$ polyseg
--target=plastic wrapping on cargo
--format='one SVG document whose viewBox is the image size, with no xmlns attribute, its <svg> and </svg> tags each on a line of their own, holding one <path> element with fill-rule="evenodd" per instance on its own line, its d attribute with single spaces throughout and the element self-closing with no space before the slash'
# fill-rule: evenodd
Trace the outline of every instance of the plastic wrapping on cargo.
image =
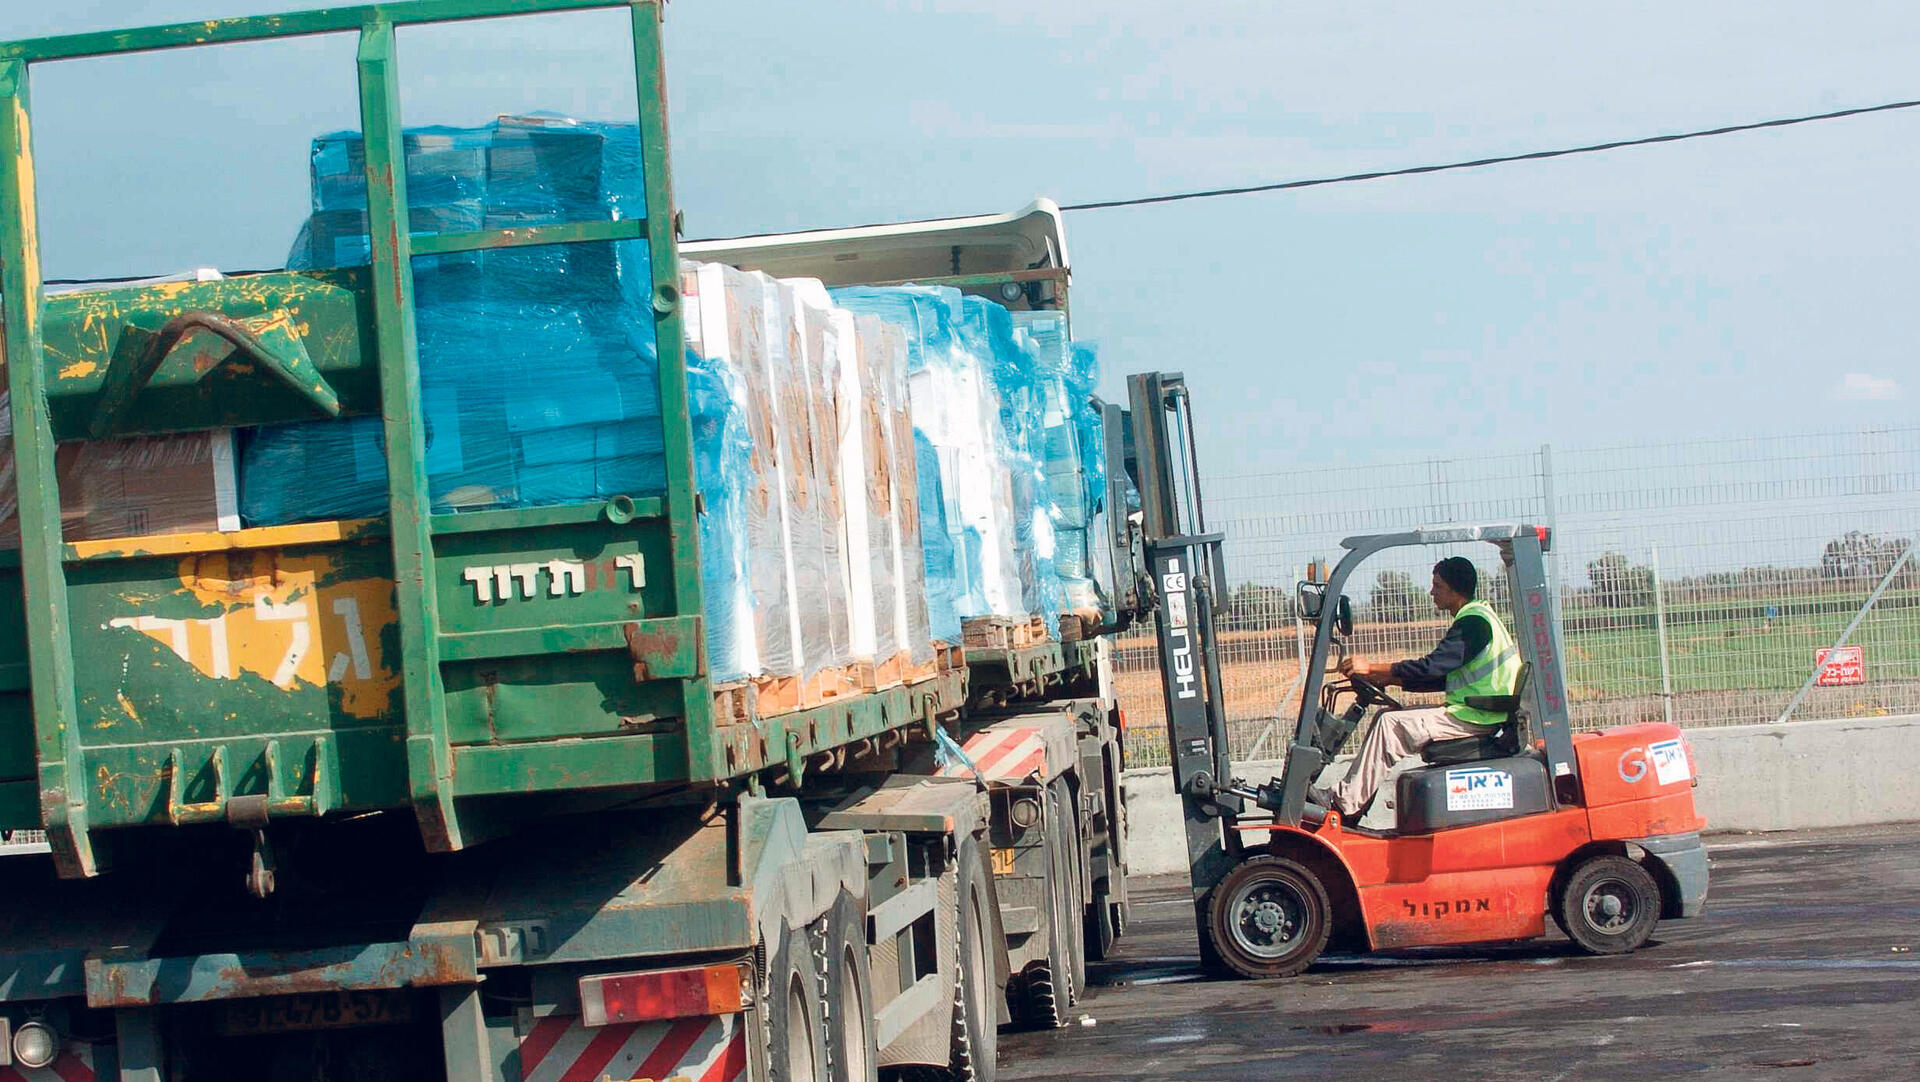
<svg viewBox="0 0 1920 1082">
<path fill-rule="evenodd" d="M 838 477 L 828 472 L 837 459 L 837 450 L 821 434 L 832 432 L 830 392 L 821 379 L 821 365 L 829 341 L 824 290 L 816 282 L 763 280 L 769 285 L 769 300 L 778 299 L 779 326 L 769 328 L 777 427 L 780 436 L 784 507 L 788 508 L 787 535 L 794 610 L 793 630 L 801 647 L 801 670 L 808 676 L 851 661 L 845 622 L 845 576 L 832 565 L 840 557 Z"/>
<path fill-rule="evenodd" d="M 69 542 L 194 532 L 232 531 L 240 527 L 235 500 L 233 430 L 223 428 L 175 435 L 94 440 L 59 445 L 55 451 L 55 479 L 59 491 L 61 539 Z M 0 385 L 0 551 L 20 548 L 20 532 L 9 391 Z M 0 383 L 6 378 L 4 351 L 0 351 Z"/>
<path fill-rule="evenodd" d="M 1097 347 L 1091 342 L 1072 342 L 1073 378 L 1068 387 L 1076 392 L 1075 420 L 1080 433 L 1079 446 L 1083 462 L 1087 491 L 1086 497 L 1090 515 L 1104 510 L 1107 492 L 1107 479 L 1105 458 L 1104 417 L 1091 398 L 1098 384 L 1100 372 Z"/>
<path fill-rule="evenodd" d="M 1062 528 L 1085 528 L 1091 513 L 1086 500 L 1085 466 L 1080 450 L 1080 432 L 1075 419 L 1075 401 L 1085 401 L 1072 371 L 1072 346 L 1068 339 L 1065 315 L 1055 312 L 1015 312 L 1014 323 L 1031 337 L 1035 352 L 1034 384 L 1038 402 L 1040 431 L 1037 446 L 1056 511 L 1055 523 Z"/>
<path fill-rule="evenodd" d="M 777 309 L 780 292 L 768 288 L 769 279 L 718 264 L 701 264 L 696 271 L 693 295 L 698 297 L 699 341 L 703 355 L 725 361 L 738 379 L 749 437 L 749 457 L 742 483 L 745 512 L 743 546 L 749 587 L 757 669 L 750 675 L 782 677 L 799 673 L 787 528 L 788 510 L 785 502 L 781 462 L 782 453 L 767 332 L 770 323 L 779 324 L 778 314 L 768 312 L 770 298 Z"/>
<path fill-rule="evenodd" d="M 908 332 L 910 367 L 909 384 L 914 428 L 933 446 L 953 563 L 953 606 L 961 619 L 989 616 L 1025 617 L 1014 539 L 1012 482 L 1003 467 L 1006 444 L 1000 408 L 983 340 L 962 334 L 963 299 L 959 291 L 944 287 L 907 286 L 878 288 L 860 287 L 834 290 L 835 303 L 881 316 Z"/>
<path fill-rule="evenodd" d="M 704 507 L 700 519 L 700 552 L 709 676 L 718 685 L 746 679 L 758 670 L 752 627 L 752 600 L 746 563 L 746 482 L 751 454 L 751 440 L 743 406 L 744 392 L 729 363 L 706 358 L 690 347 L 686 352 L 689 404 L 695 455 L 696 480 Z"/>
<path fill-rule="evenodd" d="M 877 374 L 885 405 L 884 420 L 892 495 L 892 516 L 896 585 L 896 627 L 900 648 L 912 666 L 924 665 L 933 659 L 925 564 L 921 530 L 920 491 L 907 377 L 907 330 L 893 323 L 881 322 L 882 367 Z"/>
<path fill-rule="evenodd" d="M 833 305 L 823 285 L 816 279 L 798 279 L 782 282 L 793 290 L 793 302 L 799 315 L 803 349 L 800 355 L 810 411 L 808 455 L 820 526 L 820 570 L 818 612 L 806 614 L 818 622 L 806 639 L 810 664 L 818 654 L 818 668 L 846 667 L 854 660 L 850 637 L 846 542 L 843 534 L 846 500 L 841 469 L 837 399 L 840 357 L 837 327 L 833 317 Z"/>
<path fill-rule="evenodd" d="M 1092 528 L 1104 489 L 1103 438 L 1099 416 L 1090 401 L 1098 375 L 1097 354 L 1091 344 L 1070 342 L 1064 316 L 1053 312 L 1014 313 L 1015 323 L 1033 337 L 1037 361 L 1036 380 L 1041 398 L 1043 456 L 1056 531 L 1054 569 L 1059 582 L 1059 610 L 1099 619 L 1103 610 L 1091 563 Z"/>
<path fill-rule="evenodd" d="M 908 285 L 895 287 L 844 287 L 832 291 L 834 303 L 858 314 L 874 315 L 904 330 L 907 335 L 908 375 L 924 370 L 931 360 L 936 363 L 945 358 L 957 345 L 958 324 L 961 317 L 961 293 L 949 287 Z"/>
<path fill-rule="evenodd" d="M 647 244 L 637 241 L 507 248 L 414 259 L 413 265 L 422 415 L 430 496 L 435 511 L 552 504 L 664 493 L 665 471 Z M 644 217 L 644 189 L 634 128 L 538 117 L 506 118 L 480 129 L 423 128 L 405 133 L 409 215 L 414 234 Z M 248 440 L 241 462 L 241 512 L 253 525 L 380 514 L 386 503 L 384 444 L 377 419 L 273 425 Z M 297 269 L 359 265 L 369 261 L 362 143 L 357 133 L 341 133 L 316 139 L 312 157 L 314 211 L 288 260 Z"/>
<path fill-rule="evenodd" d="M 1012 314 L 999 304 L 968 294 L 963 297 L 962 339 L 986 353 L 989 373 L 999 397 L 1000 413 L 1006 444 L 1001 459 L 1009 476 L 1013 524 L 1013 549 L 1023 612 L 1040 616 L 1057 632 L 1059 602 L 1057 581 L 1052 570 L 1051 502 L 1044 471 L 1041 421 L 1043 410 L 1036 349 L 1030 335 L 1014 326 Z"/>
<path fill-rule="evenodd" d="M 840 436 L 848 563 L 850 571 L 850 622 L 854 658 L 882 666 L 900 652 L 891 466 L 886 434 L 889 423 L 885 404 L 883 375 L 888 367 L 880 319 L 837 310 L 841 365 L 837 408 Z"/>
<path fill-rule="evenodd" d="M 921 431 L 914 432 L 918 478 L 922 548 L 924 556 L 929 632 L 932 641 L 959 646 L 963 641 L 962 621 L 955 602 L 964 585 L 959 581 L 953 537 L 948 524 L 945 496 L 938 450 Z"/>
</svg>

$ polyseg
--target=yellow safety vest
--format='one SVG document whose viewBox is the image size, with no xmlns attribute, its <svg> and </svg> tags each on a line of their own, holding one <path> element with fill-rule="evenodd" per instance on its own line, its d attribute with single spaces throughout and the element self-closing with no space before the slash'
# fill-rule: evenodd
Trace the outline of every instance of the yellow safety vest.
<svg viewBox="0 0 1920 1082">
<path fill-rule="evenodd" d="M 1477 655 L 1445 677 L 1445 697 L 1448 713 L 1458 720 L 1484 725 L 1496 725 L 1506 720 L 1506 714 L 1475 709 L 1464 704 L 1469 696 L 1513 695 L 1522 662 L 1512 637 L 1492 608 L 1482 600 L 1472 600 L 1455 614 L 1455 621 L 1473 614 L 1483 617 L 1490 626 L 1491 636 L 1487 646 Z"/>
</svg>

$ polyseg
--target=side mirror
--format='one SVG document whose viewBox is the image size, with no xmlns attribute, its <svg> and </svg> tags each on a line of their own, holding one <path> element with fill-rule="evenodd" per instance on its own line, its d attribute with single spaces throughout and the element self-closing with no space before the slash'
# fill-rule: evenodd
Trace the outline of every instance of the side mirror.
<svg viewBox="0 0 1920 1082">
<path fill-rule="evenodd" d="M 1313 582 L 1300 582 L 1297 587 L 1297 606 L 1302 619 L 1317 622 L 1324 608 L 1326 585 Z"/>
<path fill-rule="evenodd" d="M 1353 631 L 1353 623 L 1350 599 L 1344 594 L 1338 598 L 1335 613 L 1335 629 L 1343 638 L 1351 636 Z"/>
</svg>

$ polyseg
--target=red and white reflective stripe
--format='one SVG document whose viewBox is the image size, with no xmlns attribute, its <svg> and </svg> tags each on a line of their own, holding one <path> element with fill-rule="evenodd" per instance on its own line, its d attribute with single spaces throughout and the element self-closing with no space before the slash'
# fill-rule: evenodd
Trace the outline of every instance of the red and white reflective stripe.
<svg viewBox="0 0 1920 1082">
<path fill-rule="evenodd" d="M 601 1079 L 707 1082 L 732 1082 L 747 1075 L 746 1033 L 740 1014 L 662 1022 L 586 1027 L 577 1016 L 551 1016 L 540 1020 L 519 1043 L 522 1082 L 597 1082 Z"/>
<path fill-rule="evenodd" d="M 963 749 L 986 781 L 1018 782 L 1036 774 L 1043 780 L 1047 777 L 1046 746 L 1041 730 L 1028 727 L 990 728 L 974 734 L 963 744 Z M 972 772 L 965 761 L 949 762 L 939 770 L 939 776 L 954 777 L 970 776 Z"/>
<path fill-rule="evenodd" d="M 95 1082 L 92 1044 L 75 1042 L 64 1047 L 53 1063 L 43 1068 L 27 1068 L 16 1063 L 11 1066 L 0 1067 L 0 1082 Z"/>
</svg>

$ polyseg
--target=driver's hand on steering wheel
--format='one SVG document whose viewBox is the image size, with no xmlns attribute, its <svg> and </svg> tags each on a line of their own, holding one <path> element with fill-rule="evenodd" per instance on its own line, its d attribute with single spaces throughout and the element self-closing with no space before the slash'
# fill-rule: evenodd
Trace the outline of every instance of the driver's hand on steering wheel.
<svg viewBox="0 0 1920 1082">
<path fill-rule="evenodd" d="M 1342 673 L 1351 676 L 1355 676 L 1381 687 L 1388 686 L 1392 679 L 1392 663 L 1373 664 L 1358 658 L 1350 656 L 1342 659 L 1339 668 Z"/>
</svg>

